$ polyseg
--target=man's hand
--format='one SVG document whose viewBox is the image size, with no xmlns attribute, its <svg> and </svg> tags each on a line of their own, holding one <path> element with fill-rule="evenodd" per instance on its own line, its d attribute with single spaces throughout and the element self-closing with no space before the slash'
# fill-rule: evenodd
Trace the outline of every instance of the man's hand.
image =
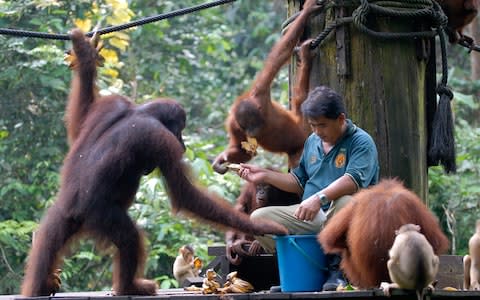
<svg viewBox="0 0 480 300">
<path fill-rule="evenodd" d="M 263 168 L 254 165 L 246 164 L 240 164 L 241 168 L 238 172 L 238 175 L 245 180 L 256 184 L 263 183 L 267 174 L 267 170 Z"/>
<path fill-rule="evenodd" d="M 294 215 L 297 219 L 307 221 L 312 221 L 316 216 L 321 208 L 321 201 L 319 197 L 315 194 L 305 200 L 301 202 L 301 203 L 295 212 Z"/>
</svg>

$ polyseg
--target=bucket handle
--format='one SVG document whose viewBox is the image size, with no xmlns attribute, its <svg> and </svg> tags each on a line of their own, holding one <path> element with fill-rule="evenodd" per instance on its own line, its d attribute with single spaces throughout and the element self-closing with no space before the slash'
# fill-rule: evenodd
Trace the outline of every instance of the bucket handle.
<svg viewBox="0 0 480 300">
<path fill-rule="evenodd" d="M 322 271 L 327 271 L 329 270 L 325 267 L 323 267 L 317 262 L 308 255 L 296 242 L 294 238 L 290 238 L 289 241 L 305 258 L 317 268 Z"/>
</svg>

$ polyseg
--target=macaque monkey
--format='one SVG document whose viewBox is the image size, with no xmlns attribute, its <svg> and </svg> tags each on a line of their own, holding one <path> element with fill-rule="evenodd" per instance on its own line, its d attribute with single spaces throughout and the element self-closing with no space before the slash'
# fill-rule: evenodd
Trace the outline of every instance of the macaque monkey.
<svg viewBox="0 0 480 300">
<path fill-rule="evenodd" d="M 190 277 L 198 277 L 200 272 L 201 262 L 198 258 L 194 259 L 194 249 L 189 245 L 185 245 L 179 248 L 179 255 L 177 256 L 173 265 L 173 274 L 179 285 L 183 286 L 185 280 Z"/>
<path fill-rule="evenodd" d="M 476 225 L 476 232 L 472 236 L 469 241 L 469 254 L 464 256 L 464 289 L 469 290 L 480 290 L 480 220 L 477 220 Z"/>
<path fill-rule="evenodd" d="M 420 233 L 420 226 L 412 224 L 407 224 L 401 226 L 396 232 L 396 237 L 389 253 L 390 258 L 387 263 L 390 278 L 394 283 L 381 282 L 381 287 L 386 295 L 390 297 L 390 288 L 412 289 L 416 290 L 418 300 L 423 299 L 423 291 L 425 287 L 429 287 L 433 289 L 432 283 L 436 276 L 439 266 L 439 258 L 435 255 L 432 247 L 424 235 Z"/>
</svg>

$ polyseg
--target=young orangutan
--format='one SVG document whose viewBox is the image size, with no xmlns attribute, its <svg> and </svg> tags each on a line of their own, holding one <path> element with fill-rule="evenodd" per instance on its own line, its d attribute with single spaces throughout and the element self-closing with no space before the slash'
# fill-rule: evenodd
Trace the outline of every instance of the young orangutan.
<svg viewBox="0 0 480 300">
<path fill-rule="evenodd" d="M 317 0 L 306 0 L 303 9 L 278 42 L 274 45 L 265 62 L 263 70 L 259 72 L 250 89 L 236 99 L 230 110 L 226 123 L 226 128 L 230 139 L 227 148 L 216 157 L 212 165 L 214 170 L 222 175 L 228 170 L 224 163 L 242 163 L 251 159 L 255 154 L 255 150 L 249 149 L 248 144 L 253 140 L 266 150 L 271 152 L 287 154 L 289 167 L 291 168 L 297 165 L 303 149 L 303 145 L 310 130 L 304 123 L 303 117 L 300 111 L 300 106 L 307 96 L 309 87 L 309 76 L 311 64 L 311 54 L 309 50 L 309 45 L 305 45 L 300 54 L 300 63 L 298 71 L 298 78 L 293 95 L 291 111 L 286 109 L 271 99 L 271 84 L 280 69 L 291 57 L 295 47 L 299 41 L 309 16 L 324 7 L 316 4 Z"/>
</svg>

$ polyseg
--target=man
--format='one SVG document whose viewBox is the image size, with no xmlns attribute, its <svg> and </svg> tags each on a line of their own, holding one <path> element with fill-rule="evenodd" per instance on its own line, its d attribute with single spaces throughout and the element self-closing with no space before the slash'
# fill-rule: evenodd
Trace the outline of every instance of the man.
<svg viewBox="0 0 480 300">
<path fill-rule="evenodd" d="M 307 99 L 301 106 L 302 113 L 313 131 L 306 141 L 299 165 L 288 173 L 282 173 L 247 164 L 242 164 L 238 174 L 247 181 L 257 183 L 267 183 L 289 192 L 294 192 L 302 195 L 302 202 L 296 205 L 280 207 L 276 206 L 266 207 L 258 209 L 251 214 L 251 219 L 270 219 L 284 225 L 289 230 L 289 234 L 308 234 L 320 232 L 326 220 L 317 217 L 323 207 L 328 208 L 326 215 L 327 221 L 351 199 L 351 195 L 361 188 L 365 188 L 378 182 L 379 176 L 379 167 L 377 151 L 374 141 L 368 133 L 353 124 L 347 117 L 342 97 L 330 88 L 321 85 L 310 92 Z M 329 276 L 322 290 L 335 290 L 339 284 L 346 285 L 339 267 L 340 255 L 328 255 L 327 260 Z M 256 237 L 267 252 L 275 252 L 275 241 L 268 236 Z"/>
</svg>

